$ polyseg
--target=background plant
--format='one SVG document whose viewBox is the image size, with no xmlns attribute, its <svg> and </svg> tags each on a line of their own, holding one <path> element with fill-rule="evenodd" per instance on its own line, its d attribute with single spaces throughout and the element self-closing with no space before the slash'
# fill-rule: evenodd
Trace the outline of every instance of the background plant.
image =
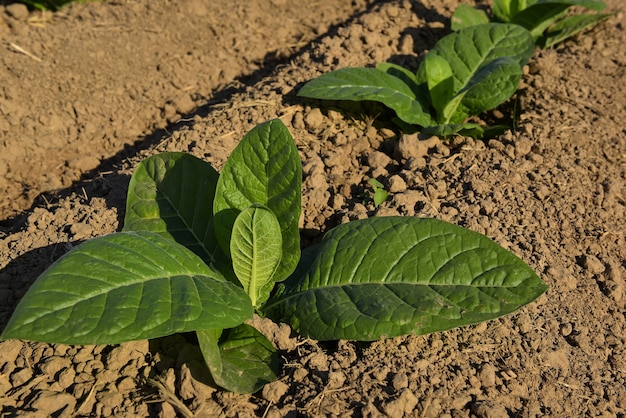
<svg viewBox="0 0 626 418">
<path fill-rule="evenodd" d="M 73 2 L 78 3 L 84 3 L 88 0 L 21 0 L 21 2 L 40 10 L 51 10 L 55 11 L 68 4 Z"/>
<path fill-rule="evenodd" d="M 258 330 L 244 323 L 255 311 L 272 319 L 289 323 L 296 331 L 318 340 L 373 340 L 410 333 L 424 334 L 482 321 L 507 314 L 532 301 L 548 288 L 523 261 L 482 235 L 439 220 L 398 217 L 371 218 L 340 225 L 327 233 L 320 244 L 305 249 L 300 257 L 298 223 L 300 212 L 302 166 L 293 139 L 279 119 L 259 125 L 246 135 L 228 159 L 220 175 L 207 163 L 185 153 L 163 153 L 144 160 L 136 169 L 129 186 L 124 230 L 78 245 L 43 272 L 21 300 L 1 337 L 67 344 L 110 344 L 194 331 L 214 384 L 235 392 L 254 392 L 276 377 L 280 367 L 274 347 Z"/>
<path fill-rule="evenodd" d="M 475 25 L 496 21 L 516 24 L 522 26 L 530 31 L 538 46 L 548 48 L 608 18 L 611 14 L 594 13 L 568 14 L 569 10 L 576 6 L 597 12 L 602 11 L 606 6 L 604 2 L 597 0 L 494 0 L 492 10 L 493 15 L 489 16 L 485 11 L 476 9 L 468 5 L 461 5 L 455 11 L 452 17 L 452 29 L 456 31 Z"/>
<path fill-rule="evenodd" d="M 479 137 L 485 134 L 485 129 L 477 124 L 467 122 L 468 118 L 494 108 L 510 98 L 517 90 L 522 74 L 522 68 L 534 52 L 534 43 L 531 34 L 519 25 L 488 23 L 464 28 L 441 39 L 424 58 L 416 73 L 391 63 L 381 63 L 375 68 L 344 68 L 324 74 L 304 85 L 298 92 L 298 96 L 328 100 L 377 101 L 394 110 L 401 126 L 422 128 L 422 132 L 442 136 L 449 136 L 456 133 Z"/>
</svg>

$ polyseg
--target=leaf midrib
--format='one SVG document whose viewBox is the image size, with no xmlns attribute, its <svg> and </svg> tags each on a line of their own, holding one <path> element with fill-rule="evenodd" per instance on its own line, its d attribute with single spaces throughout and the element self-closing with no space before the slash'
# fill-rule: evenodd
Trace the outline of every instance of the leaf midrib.
<svg viewBox="0 0 626 418">
<path fill-rule="evenodd" d="M 437 292 L 433 287 L 441 288 L 462 287 L 474 288 L 480 290 L 483 288 L 492 289 L 503 289 L 518 288 L 520 284 L 510 285 L 488 285 L 476 286 L 461 284 L 418 283 L 402 281 L 393 281 L 391 282 L 356 282 L 325 285 L 311 288 L 286 295 L 270 304 L 264 305 L 263 310 L 271 309 L 274 306 L 282 304 L 290 299 L 299 298 L 309 293 L 314 293 L 321 290 L 336 288 L 342 289 L 346 287 L 355 286 L 372 286 L 374 285 L 387 287 L 394 285 L 402 285 L 428 288 L 432 290 L 448 301 L 449 299 Z M 517 265 L 513 263 L 499 265 L 489 270 L 481 272 L 477 277 L 481 276 L 488 272 L 497 268 L 504 268 Z M 453 305 L 458 306 L 456 303 L 450 302 Z"/>
<path fill-rule="evenodd" d="M 140 285 L 156 280 L 161 280 L 165 279 L 169 281 L 176 277 L 180 277 L 191 278 L 195 283 L 198 277 L 203 277 L 218 280 L 202 272 L 181 271 L 174 274 L 167 274 L 160 264 L 158 267 L 163 273 L 163 275 L 157 276 L 144 276 L 90 253 L 83 253 L 86 257 L 90 257 L 93 260 L 105 264 L 109 267 L 111 266 L 118 270 L 122 270 L 139 279 L 135 282 L 115 285 L 103 280 L 99 277 L 94 277 L 83 274 L 76 274 L 61 272 L 52 274 L 48 277 L 60 276 L 69 277 L 73 277 L 92 280 L 103 283 L 110 284 L 107 288 L 84 296 L 67 292 L 62 292 L 45 289 L 39 290 L 38 294 L 53 293 L 62 293 L 74 296 L 81 296 L 81 300 L 78 303 L 94 299 L 110 293 L 114 290 Z M 75 303 L 68 303 L 56 305 L 54 310 L 51 310 L 24 324 L 29 324 L 54 312 L 61 311 L 77 304 Z M 120 248 L 130 253 L 131 252 L 139 256 L 147 262 L 152 264 L 152 260 L 144 256 L 141 252 L 135 251 L 131 248 L 117 243 L 107 242 L 108 245 Z M 153 249 L 159 251 L 180 267 L 185 266 L 161 247 L 157 247 Z M 196 290 L 198 286 L 194 286 Z"/>
</svg>

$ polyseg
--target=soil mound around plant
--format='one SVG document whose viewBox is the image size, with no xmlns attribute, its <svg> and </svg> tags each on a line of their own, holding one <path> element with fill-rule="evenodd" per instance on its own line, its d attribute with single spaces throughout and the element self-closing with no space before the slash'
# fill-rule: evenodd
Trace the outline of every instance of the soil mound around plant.
<svg viewBox="0 0 626 418">
<path fill-rule="evenodd" d="M 426 336 L 407 336 L 367 343 L 344 341 L 321 343 L 295 335 L 288 326 L 256 317 L 251 321 L 270 338 L 282 356 L 282 377 L 253 396 L 228 393 L 213 388 L 197 344 L 188 334 L 111 346 L 71 346 L 15 341 L 0 341 L 0 412 L 10 415 L 57 416 L 390 416 L 449 417 L 626 416 L 626 129 L 626 37 L 624 13 L 620 12 L 592 30 L 552 49 L 537 52 L 525 72 L 521 88 L 508 105 L 487 117 L 506 118 L 501 112 L 516 112 L 516 128 L 492 140 L 457 137 L 450 141 L 402 134 L 389 121 L 389 112 L 377 105 L 304 100 L 295 95 L 302 83 L 333 69 L 391 61 L 415 70 L 420 56 L 449 31 L 449 16 L 461 1 L 439 0 L 431 2 L 340 2 L 343 12 L 324 18 L 334 2 L 309 2 L 319 13 L 299 40 L 294 31 L 270 33 L 266 21 L 241 20 L 253 12 L 243 6 L 219 17 L 212 12 L 200 17 L 185 7 L 211 7 L 202 2 L 170 2 L 167 7 L 141 2 L 74 6 L 55 18 L 99 33 L 98 12 L 117 22 L 116 14 L 168 10 L 154 31 L 166 25 L 214 19 L 213 36 L 250 50 L 248 58 L 236 50 L 212 69 L 212 81 L 188 80 L 194 69 L 204 68 L 196 77 L 207 77 L 209 59 L 193 29 L 180 44 L 185 46 L 169 60 L 158 52 L 158 46 L 143 50 L 153 65 L 169 69 L 167 82 L 162 72 L 127 68 L 139 85 L 114 72 L 114 59 L 101 80 L 118 80 L 121 91 L 146 88 L 156 95 L 148 102 L 133 98 L 120 114 L 97 92 L 75 96 L 86 103 L 103 103 L 102 114 L 76 112 L 71 122 L 60 122 L 57 137 L 65 142 L 46 148 L 34 142 L 22 152 L 8 133 L 0 144 L 23 156 L 70 161 L 64 155 L 96 157 L 95 165 L 74 170 L 65 182 L 52 188 L 41 183 L 34 193 L 3 208 L 7 217 L 0 238 L 0 328 L 5 326 L 19 299 L 47 266 L 83 240 L 120 230 L 129 177 L 140 160 L 161 151 L 186 151 L 220 168 L 241 137 L 258 123 L 280 117 L 295 138 L 304 168 L 302 229 L 303 245 L 317 241 L 330 228 L 353 219 L 392 215 L 435 217 L 485 234 L 527 262 L 550 287 L 548 292 L 519 312 L 493 321 Z M 214 29 L 221 24 L 232 30 L 235 20 L 252 34 L 263 27 L 269 43 L 287 42 L 285 56 L 260 54 L 254 36 Z M 35 56 L 51 56 L 39 37 L 22 38 L 10 24 L 20 19 L 9 15 L 4 32 L 23 42 Z M 10 78 L 0 110 L 28 94 L 25 85 Z M 380 180 L 389 192 L 389 198 L 377 208 L 371 199 L 370 177 Z M 29 164 L 2 172 L 8 192 L 30 171 Z M 35 195 L 61 186 L 55 197 L 24 211 Z M 80 135 L 79 120 L 94 125 L 102 140 Z M 190 99 L 189 108 L 177 108 L 169 99 L 184 90 Z M 68 77 L 88 79 L 96 67 L 68 69 Z M 134 26 L 112 26 L 119 32 L 151 31 L 136 21 Z M 50 103 L 50 109 L 69 110 L 75 105 L 70 95 L 66 102 Z M 298 11 L 277 0 L 266 3 L 290 9 L 295 23 Z M 53 180 L 61 178 L 50 166 L 41 169 Z M 46 86 L 61 93 L 72 83 Z M 612 12 L 623 6 L 614 0 L 606 2 Z M 137 146 L 129 145 L 144 135 L 147 140 Z M 83 173 L 82 181 L 69 187 Z"/>
</svg>

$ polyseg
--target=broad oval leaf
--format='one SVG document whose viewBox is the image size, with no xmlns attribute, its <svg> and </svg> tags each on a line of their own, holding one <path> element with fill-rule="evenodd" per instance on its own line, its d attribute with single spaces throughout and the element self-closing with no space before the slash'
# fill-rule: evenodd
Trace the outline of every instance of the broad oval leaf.
<svg viewBox="0 0 626 418">
<path fill-rule="evenodd" d="M 244 137 L 228 158 L 219 178 L 213 209 L 215 219 L 216 235 L 224 251 L 229 252 L 231 233 L 235 220 L 240 212 L 253 205 L 258 204 L 266 207 L 274 213 L 281 227 L 282 241 L 282 259 L 273 279 L 277 281 L 283 280 L 296 268 L 300 255 L 300 238 L 298 224 L 301 211 L 301 193 L 302 171 L 300 159 L 296 146 L 288 130 L 280 120 L 276 119 L 256 126 Z"/>
<path fill-rule="evenodd" d="M 338 226 L 325 236 L 313 261 L 306 257 L 310 266 L 304 275 L 288 279 L 261 310 L 273 320 L 289 323 L 298 332 L 318 340 L 350 339 L 355 340 L 371 340 L 411 333 L 422 334 L 445 330 L 494 318 L 512 312 L 536 298 L 548 288 L 532 270 L 518 258 L 483 235 L 434 219 L 392 217 L 361 220 Z"/>
<path fill-rule="evenodd" d="M 269 340 L 255 328 L 246 324 L 243 324 L 235 328 L 226 330 L 216 329 L 200 330 L 196 331 L 200 348 L 206 363 L 216 384 L 227 390 L 238 393 L 254 393 L 260 389 L 266 384 L 276 380 L 279 372 L 279 360 L 276 351 Z"/>
<path fill-rule="evenodd" d="M 225 257 L 218 245 L 213 228 L 212 209 L 219 174 L 210 164 L 186 153 L 176 152 L 168 152 L 149 157 L 140 163 L 133 174 L 129 186 L 123 231 L 136 231 L 143 230 L 155 232 L 172 239 L 192 250 L 207 263 L 224 261 Z"/>
<path fill-rule="evenodd" d="M 517 25 L 491 23 L 466 28 L 450 34 L 440 40 L 429 53 L 441 56 L 448 62 L 453 72 L 454 86 L 454 92 L 458 92 L 465 88 L 476 73 L 484 66 L 496 59 L 507 57 L 518 63 L 520 67 L 525 65 L 534 52 L 534 40 L 527 30 Z M 418 84 L 427 82 L 426 68 L 422 65 L 419 69 L 417 74 Z"/>
<path fill-rule="evenodd" d="M 20 302 L 2 335 L 3 339 L 13 338 L 63 344 L 113 344 L 127 341 L 153 338 L 205 328 L 236 326 L 252 316 L 253 310 L 248 297 L 241 288 L 227 281 L 203 262 L 197 255 L 170 239 L 151 232 L 139 231 L 135 232 L 122 232 L 89 240 L 72 250 L 49 267 L 34 283 Z"/>
<path fill-rule="evenodd" d="M 282 255 L 282 239 L 280 225 L 273 213 L 267 208 L 260 206 L 251 206 L 240 213 L 235 220 L 232 232 L 230 245 L 234 271 L 237 277 L 250 297 L 253 307 L 267 300 L 274 284 L 273 276 L 280 263 Z"/>
<path fill-rule="evenodd" d="M 380 102 L 396 112 L 397 116 L 406 123 L 423 126 L 434 124 L 427 108 L 427 103 L 421 103 L 412 87 L 402 79 L 385 72 L 389 67 L 379 69 L 375 68 L 345 68 L 326 73 L 308 82 L 299 90 L 298 95 L 304 97 L 331 100 L 370 101 Z"/>
<path fill-rule="evenodd" d="M 494 108 L 505 101 L 513 95 L 516 91 L 523 73 L 521 68 L 517 62 L 508 57 L 494 59 L 480 68 L 467 83 L 465 87 L 461 90 L 455 98 L 459 97 L 458 105 L 453 109 L 446 107 L 444 114 L 447 123 L 461 123 L 468 115 L 477 115 L 483 112 Z M 449 103 L 455 103 L 454 99 Z"/>
</svg>

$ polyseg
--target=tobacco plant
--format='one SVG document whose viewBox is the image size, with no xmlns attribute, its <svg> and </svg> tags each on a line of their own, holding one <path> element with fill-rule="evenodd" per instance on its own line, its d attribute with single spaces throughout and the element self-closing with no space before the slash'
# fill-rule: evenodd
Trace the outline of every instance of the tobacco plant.
<svg viewBox="0 0 626 418">
<path fill-rule="evenodd" d="M 74 2 L 77 3 L 84 3 L 88 0 L 20 0 L 20 2 L 24 3 L 40 10 L 51 10 L 56 11 L 70 3 Z"/>
<path fill-rule="evenodd" d="M 210 164 L 185 153 L 171 152 L 151 156 L 137 166 L 129 185 L 123 231 L 85 241 L 55 262 L 42 274 L 23 297 L 2 334 L 3 340 L 12 338 L 64 344 L 110 344 L 161 337 L 175 333 L 194 332 L 215 385 L 234 392 L 253 393 L 280 373 L 276 350 L 264 335 L 244 322 L 257 313 L 288 324 L 299 333 L 318 340 L 373 340 L 405 334 L 426 334 L 487 320 L 510 313 L 538 297 L 548 288 L 526 264 L 485 236 L 439 220 L 407 217 L 375 217 L 341 225 L 328 232 L 319 244 L 304 249 L 301 257 L 298 223 L 301 211 L 301 161 L 293 140 L 279 119 L 256 126 L 234 149 L 220 175 Z"/>
<path fill-rule="evenodd" d="M 495 21 L 511 23 L 522 26 L 530 31 L 538 46 L 548 48 L 608 18 L 611 14 L 594 13 L 568 14 L 569 9 L 576 6 L 597 12 L 602 11 L 606 6 L 604 2 L 597 0 L 494 0 L 491 17 L 483 10 L 476 9 L 468 5 L 461 5 L 455 11 L 452 17 L 452 30 L 460 30 L 472 26 Z"/>
<path fill-rule="evenodd" d="M 377 101 L 394 110 L 401 125 L 421 128 L 423 133 L 446 137 L 457 133 L 465 135 L 479 137 L 485 134 L 484 127 L 467 121 L 469 117 L 493 109 L 510 98 L 517 90 L 522 74 L 522 68 L 534 52 L 534 43 L 531 34 L 519 25 L 488 23 L 462 29 L 441 39 L 424 58 L 416 73 L 392 63 L 381 63 L 375 68 L 345 68 L 330 72 L 308 82 L 298 92 L 298 96 L 328 100 Z"/>
</svg>

